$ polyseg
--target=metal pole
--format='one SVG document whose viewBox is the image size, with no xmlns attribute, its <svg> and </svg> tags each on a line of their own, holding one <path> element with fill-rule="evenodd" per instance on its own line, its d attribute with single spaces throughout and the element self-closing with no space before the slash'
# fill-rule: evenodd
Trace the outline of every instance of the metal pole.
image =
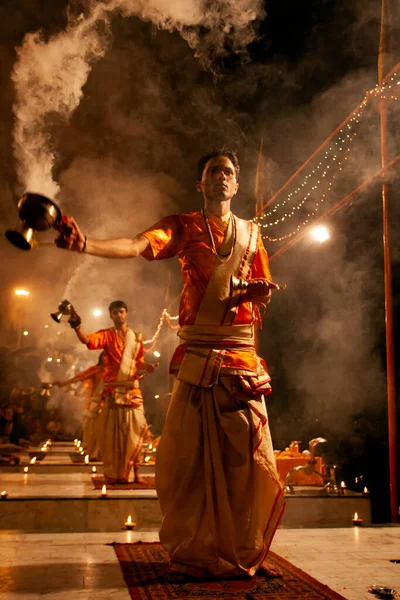
<svg viewBox="0 0 400 600">
<path fill-rule="evenodd" d="M 383 236 L 384 264 L 385 325 L 386 335 L 386 357 L 388 416 L 388 436 L 391 523 L 397 523 L 398 500 L 397 493 L 396 410 L 395 374 L 394 363 L 393 313 L 392 274 L 391 268 L 390 247 L 389 202 L 389 183 L 383 182 L 381 192 L 382 202 Z M 389 50 L 386 23 L 387 11 L 386 0 L 382 0 L 381 23 L 378 63 L 378 76 L 379 84 L 382 85 L 384 78 L 385 64 Z M 387 102 L 385 97 L 380 97 L 380 104 L 381 163 L 382 170 L 386 168 L 388 161 L 387 122 Z"/>
</svg>

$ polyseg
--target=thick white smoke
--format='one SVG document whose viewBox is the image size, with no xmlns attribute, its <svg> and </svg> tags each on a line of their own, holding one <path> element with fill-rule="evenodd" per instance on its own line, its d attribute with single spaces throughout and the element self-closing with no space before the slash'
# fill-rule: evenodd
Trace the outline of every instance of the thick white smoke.
<svg viewBox="0 0 400 600">
<path fill-rule="evenodd" d="M 84 14 L 77 17 L 70 16 L 65 30 L 47 39 L 42 31 L 26 35 L 21 47 L 17 49 L 18 59 L 12 75 L 16 93 L 14 139 L 14 150 L 19 181 L 27 189 L 53 197 L 57 195 L 60 186 L 53 179 L 56 145 L 50 134 L 50 125 L 57 119 L 67 121 L 82 99 L 84 86 L 94 62 L 104 56 L 110 42 L 110 18 L 113 13 L 119 13 L 126 18 L 134 16 L 150 21 L 157 27 L 171 31 L 177 30 L 200 55 L 218 55 L 226 52 L 225 46 L 227 41 L 234 52 L 241 51 L 255 36 L 253 23 L 264 16 L 262 0 L 111 0 L 103 3 L 90 1 Z M 199 31 L 200 25 L 207 33 L 201 37 Z"/>
</svg>

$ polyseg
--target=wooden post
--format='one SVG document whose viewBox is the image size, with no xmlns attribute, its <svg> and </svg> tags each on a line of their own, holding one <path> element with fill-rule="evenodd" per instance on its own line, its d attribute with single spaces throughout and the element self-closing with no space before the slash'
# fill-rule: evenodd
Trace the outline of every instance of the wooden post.
<svg viewBox="0 0 400 600">
<path fill-rule="evenodd" d="M 389 184 L 384 182 L 381 189 L 382 205 L 383 233 L 384 267 L 385 326 L 386 334 L 386 361 L 387 383 L 388 421 L 389 476 L 390 480 L 390 499 L 391 519 L 392 523 L 397 523 L 398 514 L 397 481 L 396 400 L 394 358 L 392 277 L 391 265 L 390 248 L 389 203 Z M 378 58 L 378 80 L 380 87 L 383 83 L 389 55 L 389 43 L 387 21 L 387 0 L 382 0 L 380 38 Z M 388 161 L 387 122 L 387 100 L 383 96 L 380 100 L 381 165 L 382 169 L 386 168 Z"/>
</svg>

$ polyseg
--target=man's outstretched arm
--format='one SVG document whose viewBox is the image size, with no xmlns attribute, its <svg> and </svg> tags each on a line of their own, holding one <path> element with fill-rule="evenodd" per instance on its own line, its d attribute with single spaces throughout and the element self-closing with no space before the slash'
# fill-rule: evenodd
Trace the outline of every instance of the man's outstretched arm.
<svg viewBox="0 0 400 600">
<path fill-rule="evenodd" d="M 149 243 L 148 239 L 144 235 L 139 235 L 132 239 L 126 238 L 121 238 L 106 240 L 102 240 L 88 239 L 81 231 L 79 227 L 73 218 L 68 218 L 63 221 L 65 226 L 56 238 L 55 243 L 58 247 L 77 252 L 83 252 L 90 255 L 108 258 L 130 258 L 138 256 L 148 247 Z"/>
</svg>

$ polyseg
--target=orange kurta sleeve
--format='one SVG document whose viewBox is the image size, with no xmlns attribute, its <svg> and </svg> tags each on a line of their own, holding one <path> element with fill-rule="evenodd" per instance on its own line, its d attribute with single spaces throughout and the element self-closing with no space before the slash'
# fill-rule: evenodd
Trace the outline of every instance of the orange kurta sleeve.
<svg viewBox="0 0 400 600">
<path fill-rule="evenodd" d="M 103 372 L 104 368 L 103 366 L 99 365 L 94 365 L 79 373 L 77 376 L 81 382 L 83 382 L 94 377 L 94 376 Z"/>
<path fill-rule="evenodd" d="M 98 331 L 94 333 L 88 334 L 89 341 L 87 345 L 90 350 L 104 349 L 104 348 L 109 340 L 109 330 L 105 329 Z"/>
<path fill-rule="evenodd" d="M 261 235 L 259 235 L 257 252 L 252 265 L 251 270 L 251 278 L 264 278 L 272 281 L 272 277 L 270 272 L 268 256 L 266 251 L 264 247 Z"/>
<path fill-rule="evenodd" d="M 176 256 L 183 246 L 185 228 L 179 215 L 172 215 L 162 219 L 141 234 L 149 240 L 149 245 L 141 255 L 148 260 L 157 260 L 169 258 Z"/>
</svg>

